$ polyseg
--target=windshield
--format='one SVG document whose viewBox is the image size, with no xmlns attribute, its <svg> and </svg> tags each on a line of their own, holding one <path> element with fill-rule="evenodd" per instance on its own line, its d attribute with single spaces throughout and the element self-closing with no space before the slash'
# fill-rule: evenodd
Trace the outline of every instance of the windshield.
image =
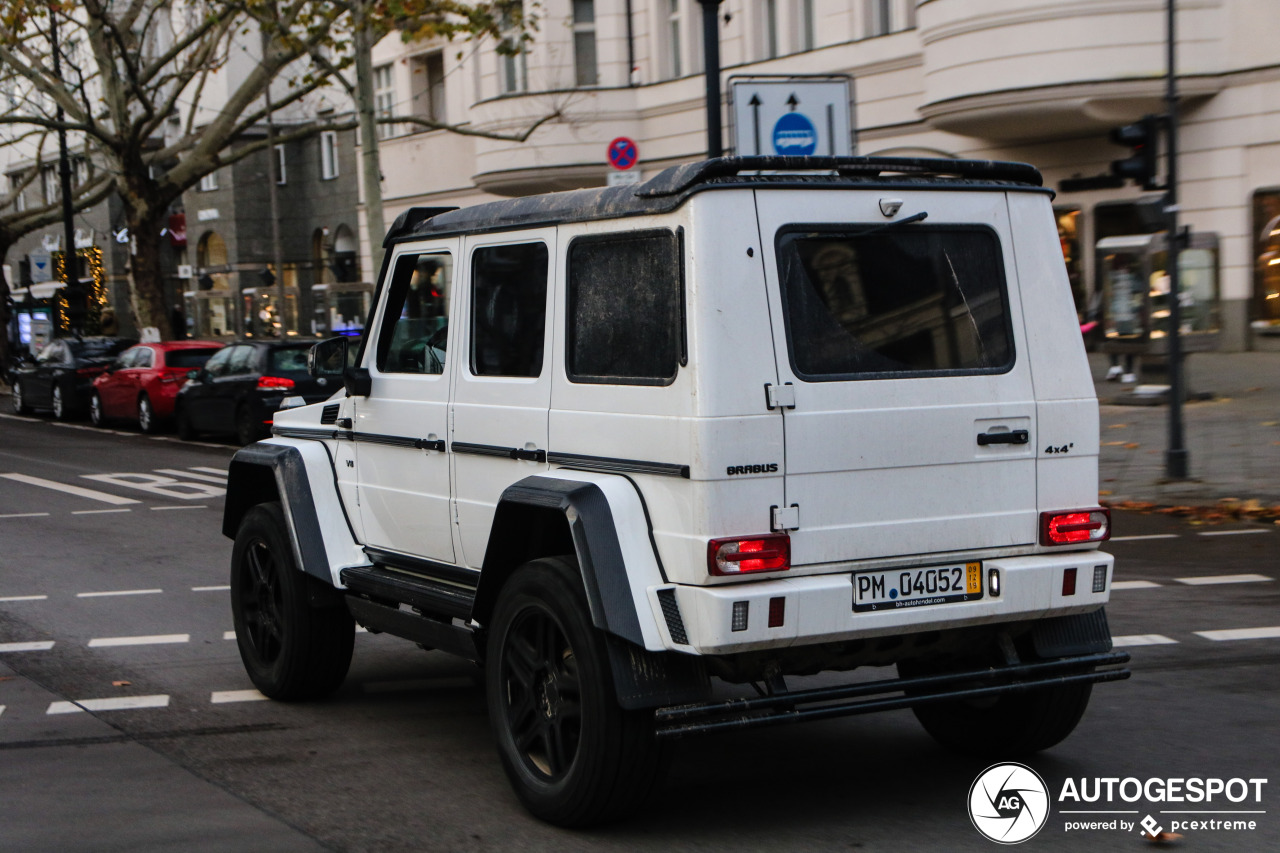
<svg viewBox="0 0 1280 853">
<path fill-rule="evenodd" d="M 914 226 L 910 230 L 862 232 L 845 227 L 786 228 L 778 237 L 778 260 L 790 357 L 797 376 L 816 381 L 845 379 L 1002 372 L 1012 367 L 1013 352 L 999 243 L 994 233 L 984 228 Z"/>
</svg>

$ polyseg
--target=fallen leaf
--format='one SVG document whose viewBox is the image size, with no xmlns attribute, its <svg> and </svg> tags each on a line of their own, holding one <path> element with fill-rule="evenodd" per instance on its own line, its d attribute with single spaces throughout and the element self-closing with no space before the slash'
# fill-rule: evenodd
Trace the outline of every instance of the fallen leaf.
<svg viewBox="0 0 1280 853">
<path fill-rule="evenodd" d="M 1110 490 L 1100 490 L 1099 493 L 1100 496 L 1109 496 L 1114 493 Z"/>
<path fill-rule="evenodd" d="M 1126 443 L 1123 446 L 1127 449 L 1136 449 L 1142 446 L 1138 443 L 1134 442 Z"/>
<path fill-rule="evenodd" d="M 1154 836 L 1150 836 L 1145 832 L 1141 833 L 1142 837 L 1151 843 L 1160 845 L 1173 843 L 1180 840 L 1184 837 L 1182 834 L 1165 831 L 1161 831 Z"/>
<path fill-rule="evenodd" d="M 112 681 L 112 685 L 116 687 L 126 687 L 131 686 L 131 682 L 123 680 Z"/>
<path fill-rule="evenodd" d="M 1265 389 L 1260 386 L 1254 386 L 1256 387 L 1251 387 L 1245 390 L 1248 393 L 1253 393 L 1260 392 Z"/>
<path fill-rule="evenodd" d="M 1260 424 L 1266 427 L 1271 427 L 1280 425 L 1280 421 L 1267 421 Z"/>
<path fill-rule="evenodd" d="M 1126 443 L 1122 441 L 1107 441 L 1100 444 L 1103 446 L 1121 446 Z"/>
<path fill-rule="evenodd" d="M 1113 424 L 1106 427 L 1109 429 L 1121 429 L 1128 428 L 1128 424 Z"/>
</svg>

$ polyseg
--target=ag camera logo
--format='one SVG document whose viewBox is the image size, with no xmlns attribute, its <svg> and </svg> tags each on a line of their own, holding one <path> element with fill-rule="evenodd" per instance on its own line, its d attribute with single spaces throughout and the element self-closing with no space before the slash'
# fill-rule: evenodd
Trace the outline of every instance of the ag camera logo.
<svg viewBox="0 0 1280 853">
<path fill-rule="evenodd" d="M 969 792 L 968 807 L 972 823 L 983 836 L 995 842 L 1008 845 L 1020 843 L 1035 836 L 1045 824 L 1049 815 L 1050 801 L 1047 787 L 1040 775 L 1027 766 L 1016 763 L 1000 763 L 987 768 L 975 780 Z"/>
</svg>

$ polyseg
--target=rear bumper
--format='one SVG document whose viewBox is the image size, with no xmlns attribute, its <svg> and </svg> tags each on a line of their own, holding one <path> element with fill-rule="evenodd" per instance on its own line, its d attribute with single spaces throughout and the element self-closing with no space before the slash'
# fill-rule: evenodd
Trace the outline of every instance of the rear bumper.
<svg viewBox="0 0 1280 853">
<path fill-rule="evenodd" d="M 988 589 L 980 600 L 871 612 L 854 612 L 852 573 L 800 577 L 709 587 L 667 585 L 649 588 L 649 600 L 666 648 L 688 653 L 718 655 L 1015 621 L 1023 621 L 1095 610 L 1108 602 L 1115 558 L 1101 551 L 1074 551 L 1061 553 L 983 560 L 984 577 L 992 568 L 1000 571 L 1001 595 L 991 596 Z M 784 599 L 782 625 L 769 627 L 770 599 Z M 746 628 L 732 631 L 734 604 L 747 601 Z M 1063 573 L 1070 568 L 1076 569 L 1076 592 L 1063 596 Z M 1092 592 L 1095 567 L 1101 567 L 1106 579 L 1102 592 Z"/>
</svg>

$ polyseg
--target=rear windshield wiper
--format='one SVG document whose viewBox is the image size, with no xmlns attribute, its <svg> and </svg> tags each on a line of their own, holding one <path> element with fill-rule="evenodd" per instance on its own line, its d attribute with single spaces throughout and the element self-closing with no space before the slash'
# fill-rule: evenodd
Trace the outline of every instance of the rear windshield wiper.
<svg viewBox="0 0 1280 853">
<path fill-rule="evenodd" d="M 927 211 L 922 211 L 903 219 L 876 226 L 862 231 L 856 232 L 853 236 L 860 238 L 892 228 L 922 221 L 926 219 L 928 215 Z"/>
</svg>

